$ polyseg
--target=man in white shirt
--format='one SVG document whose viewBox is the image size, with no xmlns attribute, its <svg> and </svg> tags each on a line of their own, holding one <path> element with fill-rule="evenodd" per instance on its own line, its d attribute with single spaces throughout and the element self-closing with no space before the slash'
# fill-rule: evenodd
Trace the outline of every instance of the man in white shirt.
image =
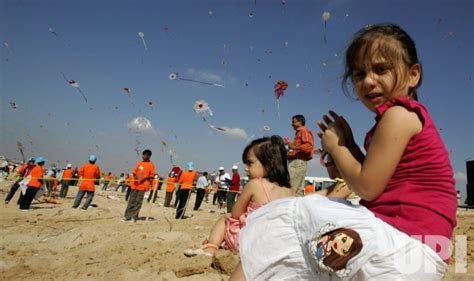
<svg viewBox="0 0 474 281">
<path fill-rule="evenodd" d="M 228 189 L 232 181 L 230 176 L 227 172 L 226 174 L 224 167 L 220 166 L 222 167 L 219 167 L 219 174 L 217 178 L 216 176 L 216 183 L 218 183 L 218 194 L 219 210 L 223 207 L 226 202 L 227 194 Z"/>
<path fill-rule="evenodd" d="M 207 178 L 208 174 L 209 173 L 205 172 L 198 178 L 196 185 L 196 193 L 197 191 L 196 199 L 194 207 L 194 211 L 197 211 L 200 207 L 205 194 L 205 190 L 210 184 Z"/>
</svg>

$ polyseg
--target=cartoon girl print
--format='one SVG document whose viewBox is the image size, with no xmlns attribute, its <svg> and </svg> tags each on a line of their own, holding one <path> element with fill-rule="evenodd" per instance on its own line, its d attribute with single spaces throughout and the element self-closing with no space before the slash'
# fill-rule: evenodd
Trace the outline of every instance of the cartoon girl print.
<svg viewBox="0 0 474 281">
<path fill-rule="evenodd" d="M 326 224 L 313 237 L 310 241 L 309 246 L 311 255 L 319 269 L 335 274 L 341 278 L 347 277 L 351 270 L 347 268 L 347 263 L 361 251 L 363 246 L 360 236 L 356 231 L 346 228 L 335 228 L 335 225 L 330 224 Z"/>
</svg>

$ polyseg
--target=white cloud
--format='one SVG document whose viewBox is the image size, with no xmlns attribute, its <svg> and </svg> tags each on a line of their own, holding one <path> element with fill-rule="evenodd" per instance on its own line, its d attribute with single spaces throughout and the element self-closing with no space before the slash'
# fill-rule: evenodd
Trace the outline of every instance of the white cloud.
<svg viewBox="0 0 474 281">
<path fill-rule="evenodd" d="M 232 138 L 239 139 L 247 140 L 248 138 L 248 136 L 244 129 L 238 128 L 236 128 L 220 127 L 225 130 L 224 131 L 218 130 L 220 132 Z"/>
<path fill-rule="evenodd" d="M 222 77 L 216 74 L 210 72 L 206 70 L 197 70 L 193 68 L 188 68 L 186 72 L 194 77 L 190 77 L 190 78 L 207 82 L 218 83 L 222 83 L 223 81 Z"/>
</svg>

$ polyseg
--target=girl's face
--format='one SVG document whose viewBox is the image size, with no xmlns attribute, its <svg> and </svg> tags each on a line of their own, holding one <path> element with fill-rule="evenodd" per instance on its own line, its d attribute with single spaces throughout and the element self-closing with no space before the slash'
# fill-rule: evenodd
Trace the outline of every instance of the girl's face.
<svg viewBox="0 0 474 281">
<path fill-rule="evenodd" d="M 247 156 L 247 160 L 245 164 L 245 171 L 248 177 L 252 179 L 254 178 L 265 177 L 265 172 L 264 168 L 261 163 L 255 155 L 253 148 L 251 148 L 248 153 Z"/>
<path fill-rule="evenodd" d="M 415 88 L 420 78 L 421 68 L 419 64 L 415 64 L 410 68 L 406 67 L 403 62 L 398 62 L 403 66 L 397 71 L 396 67 L 388 60 L 380 56 L 376 56 L 367 63 L 361 64 L 354 69 L 352 76 L 353 87 L 359 99 L 368 109 L 374 112 L 376 107 L 387 102 L 392 99 L 398 97 L 408 97 L 411 88 Z M 365 58 L 369 59 L 370 55 Z"/>
<path fill-rule="evenodd" d="M 354 240 L 351 237 L 344 233 L 338 233 L 334 238 L 332 241 L 332 245 L 331 246 L 332 250 L 338 254 L 338 255 L 343 256 L 347 255 L 352 244 Z"/>
</svg>

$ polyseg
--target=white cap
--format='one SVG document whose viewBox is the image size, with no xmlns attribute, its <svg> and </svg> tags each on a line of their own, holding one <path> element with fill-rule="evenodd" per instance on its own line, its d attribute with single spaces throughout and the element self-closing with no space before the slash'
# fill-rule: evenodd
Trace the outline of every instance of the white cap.
<svg viewBox="0 0 474 281">
<path fill-rule="evenodd" d="M 224 170 L 225 170 L 224 167 L 220 166 L 222 167 L 219 167 L 219 171 Z"/>
<path fill-rule="evenodd" d="M 65 167 L 70 168 L 73 166 L 71 164 L 66 164 L 68 165 Z"/>
<path fill-rule="evenodd" d="M 237 165 L 233 165 L 235 166 L 232 166 L 233 171 L 234 170 L 238 170 L 238 166 Z"/>
</svg>

